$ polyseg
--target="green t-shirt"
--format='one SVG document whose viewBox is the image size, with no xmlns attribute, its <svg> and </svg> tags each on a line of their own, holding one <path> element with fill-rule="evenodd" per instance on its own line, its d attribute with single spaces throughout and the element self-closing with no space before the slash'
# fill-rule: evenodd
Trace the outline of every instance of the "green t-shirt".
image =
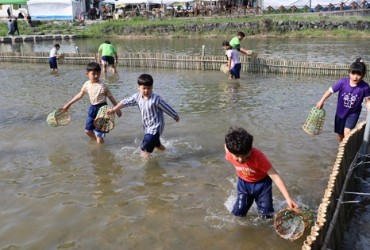
<svg viewBox="0 0 370 250">
<path fill-rule="evenodd" d="M 233 37 L 229 43 L 232 48 L 238 50 L 239 52 L 241 47 L 240 45 L 240 41 L 238 37 L 234 37 L 234 39 Z"/>
<path fill-rule="evenodd" d="M 113 58 L 114 54 L 115 56 L 116 50 L 112 44 L 111 44 L 104 43 L 99 46 L 99 54 L 100 52 L 102 56 L 112 56 Z"/>
</svg>

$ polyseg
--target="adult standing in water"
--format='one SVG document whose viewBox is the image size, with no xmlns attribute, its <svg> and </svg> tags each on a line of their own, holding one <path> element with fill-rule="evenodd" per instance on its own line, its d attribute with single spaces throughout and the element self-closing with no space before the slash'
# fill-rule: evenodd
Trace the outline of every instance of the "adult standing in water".
<svg viewBox="0 0 370 250">
<path fill-rule="evenodd" d="M 112 73 L 115 74 L 116 72 L 116 65 L 118 62 L 118 57 L 116 48 L 107 40 L 99 46 L 98 52 L 101 59 L 101 63 L 103 67 L 103 72 L 106 73 L 107 73 L 107 67 L 110 66 L 111 68 Z"/>
</svg>

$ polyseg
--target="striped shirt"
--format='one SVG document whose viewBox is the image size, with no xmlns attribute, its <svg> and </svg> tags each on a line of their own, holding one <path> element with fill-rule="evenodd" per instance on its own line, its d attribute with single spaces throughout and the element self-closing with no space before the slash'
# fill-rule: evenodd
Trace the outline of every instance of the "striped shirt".
<svg viewBox="0 0 370 250">
<path fill-rule="evenodd" d="M 106 97 L 112 97 L 112 95 L 106 84 L 100 82 L 96 83 L 92 83 L 88 80 L 89 81 L 86 81 L 82 87 L 81 91 L 88 94 L 90 99 L 91 105 L 95 105 L 106 102 Z"/>
<path fill-rule="evenodd" d="M 121 101 L 124 107 L 129 106 L 133 106 L 137 105 L 141 113 L 142 118 L 142 122 L 145 134 L 153 134 L 159 133 L 160 136 L 163 132 L 165 123 L 164 120 L 163 111 L 171 117 L 176 120 L 178 116 L 177 112 L 160 97 L 159 95 L 152 93 L 150 97 L 145 100 L 142 96 L 140 92 L 139 92 L 132 95 L 132 96 Z"/>
</svg>

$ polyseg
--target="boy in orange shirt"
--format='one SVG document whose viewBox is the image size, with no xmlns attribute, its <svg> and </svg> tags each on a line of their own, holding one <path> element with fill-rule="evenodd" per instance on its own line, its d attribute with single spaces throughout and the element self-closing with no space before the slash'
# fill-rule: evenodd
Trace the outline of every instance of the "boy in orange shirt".
<svg viewBox="0 0 370 250">
<path fill-rule="evenodd" d="M 291 198 L 285 184 L 279 175 L 273 167 L 265 155 L 258 149 L 252 146 L 254 137 L 242 128 L 230 128 L 230 129 L 225 137 L 225 142 L 226 160 L 233 164 L 236 170 L 238 176 L 237 191 L 237 199 L 232 212 L 236 216 L 245 217 L 254 201 L 256 202 L 259 214 L 265 218 L 272 218 L 274 210 L 273 208 L 272 189 L 272 181 L 274 181 L 286 200 L 288 207 L 293 208 L 298 208 L 298 204 Z"/>
</svg>

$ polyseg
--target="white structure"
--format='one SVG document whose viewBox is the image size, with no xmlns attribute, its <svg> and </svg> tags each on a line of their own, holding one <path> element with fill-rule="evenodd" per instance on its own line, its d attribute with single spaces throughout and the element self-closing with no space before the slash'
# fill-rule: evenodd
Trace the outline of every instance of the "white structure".
<svg viewBox="0 0 370 250">
<path fill-rule="evenodd" d="M 288 7 L 295 5 L 297 8 L 301 8 L 305 6 L 309 6 L 309 7 L 313 8 L 319 4 L 322 6 L 327 6 L 330 4 L 334 4 L 332 5 L 338 6 L 343 2 L 344 4 L 349 5 L 356 0 L 259 0 L 257 1 L 261 3 L 258 5 L 262 7 L 262 9 L 266 9 L 270 6 L 274 8 L 277 8 L 281 6 Z M 360 3 L 363 1 L 358 1 L 356 2 Z"/>
<path fill-rule="evenodd" d="M 29 12 L 33 20 L 72 20 L 76 19 L 80 17 L 81 13 L 85 11 L 85 0 L 78 0 L 80 1 L 74 0 L 28 0 L 27 3 Z"/>
</svg>

